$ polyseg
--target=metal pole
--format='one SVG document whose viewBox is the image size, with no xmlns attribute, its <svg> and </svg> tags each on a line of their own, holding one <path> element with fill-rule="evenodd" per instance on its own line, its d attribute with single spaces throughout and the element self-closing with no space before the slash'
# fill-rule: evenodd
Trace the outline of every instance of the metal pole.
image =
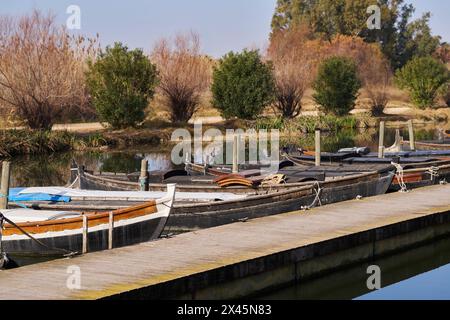
<svg viewBox="0 0 450 320">
<path fill-rule="evenodd" d="M 1 186 L 0 193 L 0 209 L 7 209 L 8 207 L 9 188 L 10 180 L 10 162 L 8 161 L 3 161 L 2 166 Z"/>
<path fill-rule="evenodd" d="M 384 158 L 384 152 L 385 148 L 384 144 L 385 132 L 385 123 L 386 122 L 382 121 L 380 123 L 379 141 L 379 147 L 378 158 Z"/>
<path fill-rule="evenodd" d="M 321 166 L 321 132 L 320 130 L 316 130 L 315 133 L 315 164 L 317 167 Z"/>
</svg>

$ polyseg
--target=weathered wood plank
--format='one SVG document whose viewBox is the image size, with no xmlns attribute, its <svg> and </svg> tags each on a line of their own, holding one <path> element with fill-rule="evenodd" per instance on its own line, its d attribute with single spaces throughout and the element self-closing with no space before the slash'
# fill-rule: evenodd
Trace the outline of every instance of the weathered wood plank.
<svg viewBox="0 0 450 320">
<path fill-rule="evenodd" d="M 258 258 L 331 239 L 429 215 L 450 211 L 450 185 L 419 189 L 407 194 L 399 193 L 329 205 L 308 211 L 300 211 L 253 220 L 194 232 L 171 238 L 129 247 L 94 253 L 71 259 L 58 260 L 7 271 L 0 271 L 0 299 L 85 299 L 106 297 L 131 290 L 184 277 L 233 264 Z M 69 266 L 79 266 L 81 273 L 81 290 L 72 290 L 66 287 L 66 283 L 69 276 L 67 272 Z"/>
</svg>

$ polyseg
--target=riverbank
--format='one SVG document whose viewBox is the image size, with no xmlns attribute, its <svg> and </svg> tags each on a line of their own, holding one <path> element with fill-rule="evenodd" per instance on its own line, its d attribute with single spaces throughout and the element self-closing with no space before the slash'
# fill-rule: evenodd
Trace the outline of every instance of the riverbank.
<svg viewBox="0 0 450 320">
<path fill-rule="evenodd" d="M 51 132 L 39 131 L 34 131 L 19 127 L 0 131 L 0 157 L 4 158 L 30 154 L 43 154 L 70 151 L 94 151 L 117 150 L 146 146 L 170 148 L 175 142 L 171 141 L 171 135 L 177 129 L 183 128 L 189 131 L 193 136 L 194 131 L 193 122 L 201 122 L 203 131 L 213 128 L 218 129 L 224 133 L 229 129 L 246 129 L 267 130 L 276 129 L 280 130 L 281 144 L 291 144 L 295 142 L 304 145 L 312 145 L 312 141 L 308 135 L 318 128 L 339 140 L 349 141 L 358 135 L 375 135 L 380 121 L 387 121 L 387 127 L 401 128 L 407 120 L 413 119 L 418 130 L 439 126 L 443 129 L 450 129 L 448 121 L 450 117 L 450 108 L 426 111 L 402 110 L 398 115 L 387 109 L 384 115 L 377 117 L 373 117 L 363 112 L 341 117 L 330 115 L 304 115 L 295 119 L 287 120 L 272 116 L 265 116 L 253 121 L 245 120 L 230 120 L 226 121 L 219 117 L 202 117 L 194 119 L 188 124 L 174 124 L 157 118 L 145 122 L 141 127 L 115 131 L 107 128 L 103 123 L 56 124 Z"/>
</svg>

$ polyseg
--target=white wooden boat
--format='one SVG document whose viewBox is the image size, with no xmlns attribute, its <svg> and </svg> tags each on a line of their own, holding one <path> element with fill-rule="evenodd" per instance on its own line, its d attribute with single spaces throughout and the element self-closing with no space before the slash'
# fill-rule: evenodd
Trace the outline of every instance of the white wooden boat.
<svg viewBox="0 0 450 320">
<path fill-rule="evenodd" d="M 159 238 L 169 218 L 175 198 L 175 185 L 167 185 L 167 194 L 163 197 L 155 200 L 144 202 L 139 205 L 107 212 L 41 211 L 43 210 L 21 209 L 1 210 L 1 218 L 3 224 L 1 241 L 2 251 L 14 258 L 14 256 L 47 255 L 81 253 L 83 248 L 83 232 L 86 236 L 85 246 L 90 252 L 108 249 L 110 242 L 110 233 L 112 237 L 112 247 L 120 247 L 153 240 Z"/>
</svg>

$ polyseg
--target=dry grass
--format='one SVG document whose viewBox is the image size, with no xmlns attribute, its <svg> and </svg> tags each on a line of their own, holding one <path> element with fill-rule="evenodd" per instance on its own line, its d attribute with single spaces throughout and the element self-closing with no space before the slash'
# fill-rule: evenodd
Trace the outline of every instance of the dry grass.
<svg viewBox="0 0 450 320">
<path fill-rule="evenodd" d="M 438 100 L 436 109 L 420 111 L 416 109 L 410 100 L 407 93 L 391 85 L 387 90 L 388 97 L 389 101 L 385 110 L 386 115 L 391 116 L 401 116 L 413 118 L 424 121 L 445 121 L 450 118 L 450 108 L 446 108 L 443 100 Z M 210 96 L 207 94 L 202 96 L 201 103 L 199 110 L 195 113 L 193 118 L 220 118 L 220 113 L 217 109 L 213 108 L 210 102 L 211 100 Z M 318 108 L 312 97 L 314 91 L 311 89 L 307 89 L 302 102 L 302 115 L 314 115 L 318 114 Z M 158 102 L 157 96 L 151 104 L 151 110 L 159 110 L 157 112 L 153 111 L 148 118 L 149 120 L 156 119 L 161 119 L 168 122 L 170 121 L 169 113 L 163 103 Z M 351 113 L 361 113 L 370 111 L 370 100 L 366 91 L 362 89 L 356 104 L 356 109 Z M 264 117 L 276 116 L 272 108 L 268 107 L 263 114 Z"/>
</svg>

